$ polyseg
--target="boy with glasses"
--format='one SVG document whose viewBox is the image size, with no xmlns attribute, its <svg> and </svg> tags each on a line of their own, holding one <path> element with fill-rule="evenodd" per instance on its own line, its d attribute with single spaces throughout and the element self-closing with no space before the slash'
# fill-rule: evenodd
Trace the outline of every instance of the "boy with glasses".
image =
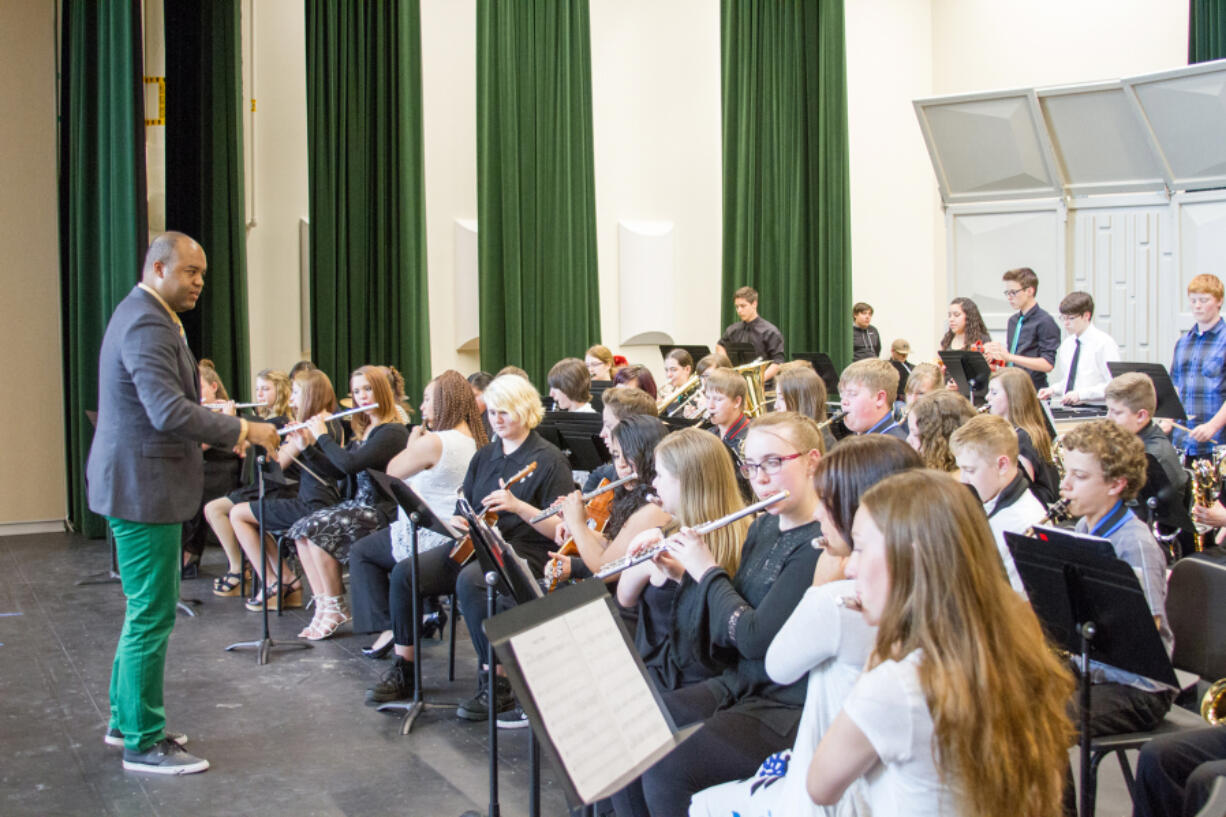
<svg viewBox="0 0 1226 817">
<path fill-rule="evenodd" d="M 984 352 L 987 357 L 1008 365 L 1026 369 L 1037 390 L 1045 388 L 1048 384 L 1046 373 L 1052 371 L 1060 339 L 1060 331 L 1052 317 L 1039 306 L 1035 298 L 1038 284 L 1037 275 L 1029 268 L 1024 267 L 1007 271 L 1002 278 L 1006 286 L 1004 294 L 1010 305 L 1018 311 L 1008 319 L 1005 343 L 995 341 L 985 344 Z"/>
<path fill-rule="evenodd" d="M 1077 291 L 1069 294 L 1059 303 L 1060 318 L 1068 335 L 1058 348 L 1048 387 L 1037 392 L 1040 400 L 1055 398 L 1065 405 L 1075 405 L 1083 403 L 1103 403 L 1105 388 L 1112 378 L 1107 362 L 1120 360 L 1119 347 L 1112 337 L 1093 324 L 1094 300 L 1088 293 Z"/>
</svg>

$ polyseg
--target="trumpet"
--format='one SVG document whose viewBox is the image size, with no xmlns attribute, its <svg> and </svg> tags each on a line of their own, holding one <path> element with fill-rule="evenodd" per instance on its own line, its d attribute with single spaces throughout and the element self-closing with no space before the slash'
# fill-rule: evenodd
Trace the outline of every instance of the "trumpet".
<svg viewBox="0 0 1226 817">
<path fill-rule="evenodd" d="M 638 474 L 633 472 L 626 476 L 582 495 L 581 500 L 585 504 L 595 497 L 599 496 L 638 478 Z M 562 512 L 562 503 L 557 502 L 539 513 L 530 520 L 529 524 L 537 524 Z"/>
<path fill-rule="evenodd" d="M 1026 530 L 1023 535 L 1027 537 L 1033 537 L 1036 528 L 1047 525 L 1053 522 L 1058 522 L 1068 517 L 1069 500 L 1065 499 L 1059 499 L 1048 506 L 1046 515 L 1040 520 Z"/>
<path fill-rule="evenodd" d="M 673 546 L 674 540 L 671 536 L 653 547 L 639 553 L 625 556 L 610 562 L 593 575 L 598 579 L 606 579 L 642 562 L 647 561 L 664 552 Z M 718 519 L 703 523 L 694 527 L 692 531 L 701 535 L 717 530 L 790 496 L 789 491 L 781 490 L 762 500 Z"/>
<path fill-rule="evenodd" d="M 691 375 L 680 387 L 659 399 L 657 403 L 657 413 L 662 412 L 673 403 L 679 404 L 664 416 L 674 416 L 695 395 L 687 393 L 694 389 L 699 389 L 701 380 L 698 375 Z"/>
<path fill-rule="evenodd" d="M 367 411 L 373 408 L 377 408 L 376 404 L 359 406 L 329 415 L 326 420 L 338 419 L 347 416 Z M 277 431 L 279 436 L 284 436 L 288 434 L 309 427 L 309 421 L 288 425 L 283 427 Z"/>
</svg>

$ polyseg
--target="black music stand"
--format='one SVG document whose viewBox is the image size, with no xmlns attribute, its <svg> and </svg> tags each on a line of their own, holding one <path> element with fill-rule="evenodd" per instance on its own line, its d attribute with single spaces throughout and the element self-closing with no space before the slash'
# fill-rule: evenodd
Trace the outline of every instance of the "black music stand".
<svg viewBox="0 0 1226 817">
<path fill-rule="evenodd" d="M 421 650 L 422 634 L 421 630 L 420 567 L 418 543 L 418 532 L 423 527 L 456 540 L 463 538 L 463 534 L 455 530 L 433 512 L 426 502 L 404 482 L 381 471 L 367 469 L 367 473 L 378 488 L 398 505 L 408 515 L 411 545 L 410 566 L 411 612 L 413 619 L 414 649 L 414 692 L 412 701 L 407 703 L 396 701 L 385 703 L 377 707 L 377 711 L 403 711 L 400 735 L 408 735 L 416 719 L 425 708 L 443 708 L 443 705 L 432 705 L 424 702 L 422 689 Z"/>
<path fill-rule="evenodd" d="M 669 352 L 675 349 L 681 349 L 689 353 L 695 365 L 702 358 L 711 353 L 710 347 L 706 345 L 668 344 L 659 344 L 658 347 L 660 351 L 662 358 L 666 358 Z"/>
<path fill-rule="evenodd" d="M 1077 546 L 1006 532 L 1005 538 L 1033 608 L 1051 642 L 1073 654 L 1080 654 L 1080 784 L 1079 815 L 1094 815 L 1089 724 L 1091 698 L 1090 659 L 1178 689 L 1178 682 L 1147 602 L 1131 566 L 1116 558 L 1107 558 L 1101 546 Z M 1082 542 L 1106 542 L 1100 538 L 1061 533 Z"/>
<path fill-rule="evenodd" d="M 760 357 L 752 344 L 748 343 L 742 343 L 730 342 L 724 348 L 727 355 L 734 367 L 751 363 Z"/>
<path fill-rule="evenodd" d="M 269 629 L 268 606 L 268 568 L 265 552 L 264 504 L 266 491 L 265 478 L 265 455 L 260 455 L 257 459 L 258 499 L 257 499 L 259 515 L 258 528 L 261 559 L 265 560 L 263 567 L 263 585 L 261 589 L 262 609 L 262 634 L 260 639 L 234 643 L 225 647 L 225 651 L 233 651 L 253 649 L 257 652 L 257 665 L 263 665 L 268 663 L 271 652 L 276 649 L 293 650 L 313 649 L 313 645 L 300 642 L 277 643 L 271 638 Z M 278 580 L 278 591 L 282 590 Z"/>
<path fill-rule="evenodd" d="M 485 632 L 503 663 L 515 694 L 544 750 L 558 772 L 570 806 L 593 805 L 625 787 L 702 726 L 698 723 L 678 731 L 658 690 L 651 681 L 603 582 L 588 581 L 568 586 L 529 604 L 518 606 L 485 621 Z M 577 700 L 573 693 L 576 683 L 588 693 Z"/>
<path fill-rule="evenodd" d="M 961 350 L 941 350 L 939 355 L 946 368 L 947 374 L 954 379 L 960 393 L 978 407 L 984 402 L 991 374 L 991 368 L 983 354 L 977 351 Z"/>
<path fill-rule="evenodd" d="M 809 362 L 817 373 L 822 379 L 826 387 L 828 397 L 838 394 L 839 373 L 828 354 L 821 352 L 797 352 L 792 355 L 792 360 L 801 360 Z"/>
<path fill-rule="evenodd" d="M 542 597 L 543 593 L 526 562 L 516 554 L 495 526 L 488 525 L 479 513 L 475 512 L 468 501 L 461 497 L 457 502 L 458 510 L 468 523 L 476 557 L 483 570 L 487 593 L 487 622 L 494 619 L 496 594 L 500 591 L 511 597 L 516 604 L 523 604 Z M 498 798 L 497 744 L 496 681 L 496 659 L 493 641 L 487 636 L 486 677 L 488 697 L 489 792 L 490 796 L 488 817 L 498 817 L 500 812 Z M 481 817 L 476 812 L 465 812 L 462 817 Z M 535 781 L 537 772 L 533 763 L 532 775 Z"/>
<path fill-rule="evenodd" d="M 1156 418 L 1171 419 L 1184 424 L 1190 420 L 1204 421 L 1209 419 L 1188 416 L 1166 368 L 1161 364 L 1137 362 L 1109 361 L 1107 365 L 1113 378 L 1129 372 L 1137 372 L 1147 375 L 1154 384 L 1157 400 L 1157 405 L 1153 416 Z"/>
</svg>

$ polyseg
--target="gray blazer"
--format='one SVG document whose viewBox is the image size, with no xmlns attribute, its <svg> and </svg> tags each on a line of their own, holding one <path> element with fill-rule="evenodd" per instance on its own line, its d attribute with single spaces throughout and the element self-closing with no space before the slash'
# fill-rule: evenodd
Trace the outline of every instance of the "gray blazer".
<svg viewBox="0 0 1226 817">
<path fill-rule="evenodd" d="M 197 364 L 171 315 L 152 295 L 136 286 L 117 307 L 105 331 L 99 362 L 99 396 L 97 426 L 89 454 L 86 473 L 89 508 L 99 514 L 131 521 L 154 524 L 184 522 L 200 510 L 203 494 L 202 443 L 233 448 L 242 430 L 239 419 L 210 411 L 200 405 Z"/>
</svg>

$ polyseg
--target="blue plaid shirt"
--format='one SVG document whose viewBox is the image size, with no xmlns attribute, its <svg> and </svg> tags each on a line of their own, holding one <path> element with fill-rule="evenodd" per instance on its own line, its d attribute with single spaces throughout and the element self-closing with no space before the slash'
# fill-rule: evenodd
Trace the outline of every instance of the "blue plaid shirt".
<svg viewBox="0 0 1226 817">
<path fill-rule="evenodd" d="M 1209 330 L 1202 332 L 1195 326 L 1183 335 L 1176 344 L 1171 369 L 1172 381 L 1189 416 L 1189 428 L 1207 422 L 1220 410 L 1226 398 L 1226 322 L 1220 317 Z M 1226 429 L 1221 430 L 1210 442 L 1198 443 L 1187 438 L 1185 433 L 1175 429 L 1172 434 L 1172 444 L 1177 448 L 1183 448 L 1185 443 L 1187 454 L 1198 455 L 1211 454 L 1214 445 L 1226 442 Z"/>
</svg>

